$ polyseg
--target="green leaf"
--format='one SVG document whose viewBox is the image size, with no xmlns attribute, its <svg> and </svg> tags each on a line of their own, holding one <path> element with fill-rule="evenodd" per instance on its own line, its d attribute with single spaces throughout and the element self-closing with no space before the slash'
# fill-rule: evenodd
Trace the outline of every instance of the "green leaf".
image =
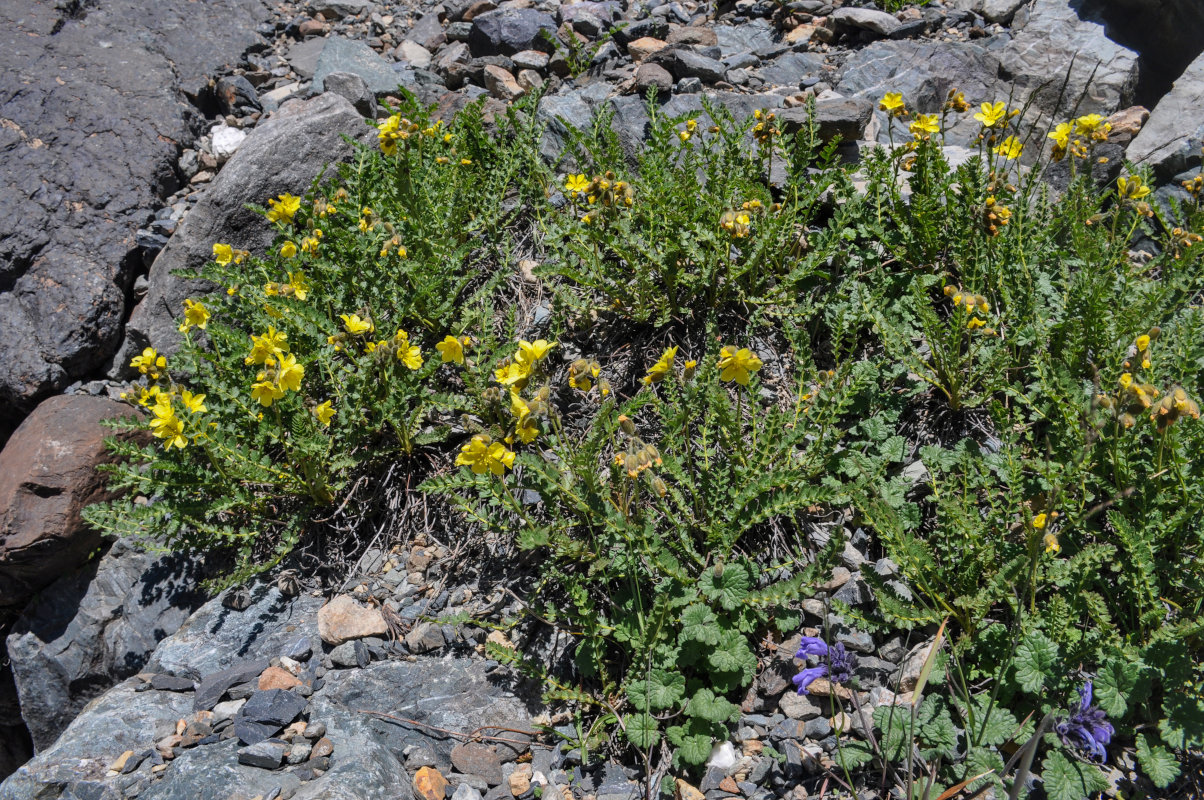
<svg viewBox="0 0 1204 800">
<path fill-rule="evenodd" d="M 956 754 L 957 748 L 958 733 L 945 702 L 937 695 L 930 695 L 921 705 L 918 717 L 917 738 L 922 746 L 921 752 L 927 759 L 938 754 L 950 758 Z"/>
<path fill-rule="evenodd" d="M 723 698 L 715 696 L 714 692 L 706 688 L 702 688 L 697 691 L 687 704 L 685 712 L 689 716 L 715 723 L 723 723 L 734 719 L 739 711 L 739 707 Z"/>
<path fill-rule="evenodd" d="M 1180 766 L 1172 753 L 1160 745 L 1150 746 L 1143 734 L 1138 734 L 1136 738 L 1136 752 L 1139 764 L 1145 774 L 1157 788 L 1164 789 L 1171 784 L 1180 773 Z"/>
<path fill-rule="evenodd" d="M 984 694 L 974 697 L 975 708 L 972 723 L 967 720 L 966 727 L 971 739 L 979 745 L 990 746 L 999 746 L 1018 733 L 1019 727 L 1018 721 L 1012 712 L 997 704 L 992 706 L 990 697 Z"/>
<path fill-rule="evenodd" d="M 901 761 L 905 755 L 910 742 L 910 737 L 908 732 L 910 728 L 911 714 L 907 706 L 882 705 L 874 709 L 873 716 L 875 726 L 880 732 L 880 744 L 888 760 L 893 761 Z"/>
<path fill-rule="evenodd" d="M 628 739 L 634 746 L 640 749 L 646 749 L 655 745 L 659 740 L 659 733 L 657 720 L 647 713 L 639 713 L 627 717 L 625 721 L 625 732 Z"/>
<path fill-rule="evenodd" d="M 842 739 L 836 753 L 836 759 L 843 769 L 851 772 L 873 760 L 873 752 L 868 744 L 858 741 L 848 741 Z"/>
<path fill-rule="evenodd" d="M 681 762 L 688 765 L 699 765 L 705 763 L 711 754 L 712 746 L 712 739 L 708 734 L 691 733 L 695 726 L 673 726 L 667 729 L 666 734 L 670 742 L 678 748 L 675 756 Z"/>
<path fill-rule="evenodd" d="M 1058 646 L 1041 632 L 1037 631 L 1025 636 L 1017 647 L 1014 663 L 1016 678 L 1022 690 L 1034 694 L 1038 693 L 1044 685 L 1046 678 L 1051 675 L 1058 656 Z"/>
<path fill-rule="evenodd" d="M 976 791 L 985 784 L 992 784 L 998 787 L 1002 787 L 1002 782 L 999 776 L 1004 772 L 1004 760 L 996 750 L 986 748 L 976 747 L 971 749 L 967 758 L 964 779 L 972 778 L 985 773 L 989 773 L 968 785 L 967 789 L 970 793 Z"/>
<path fill-rule="evenodd" d="M 722 608 L 729 611 L 735 610 L 748 595 L 751 587 L 751 581 L 747 570 L 742 564 L 729 564 L 716 576 L 716 568 L 708 569 L 699 579 L 699 588 L 704 596 L 719 603 Z"/>
<path fill-rule="evenodd" d="M 1127 697 L 1137 684 L 1140 673 L 1140 665 L 1114 659 L 1105 663 L 1096 676 L 1093 685 L 1093 696 L 1100 707 L 1111 718 L 1118 721 L 1125 715 L 1128 705 Z"/>
<path fill-rule="evenodd" d="M 683 611 L 681 617 L 682 628 L 681 633 L 681 642 L 685 643 L 691 641 L 709 645 L 719 644 L 719 633 L 716 615 L 707 605 L 695 604 L 687 607 Z"/>
<path fill-rule="evenodd" d="M 1098 768 L 1092 765 L 1070 760 L 1060 751 L 1055 750 L 1044 758 L 1041 777 L 1049 800 L 1085 800 L 1108 788 L 1108 782 Z"/>
<path fill-rule="evenodd" d="M 685 679 L 682 673 L 659 669 L 653 669 L 646 678 L 632 682 L 627 689 L 627 696 L 638 709 L 665 710 L 675 707 L 685 696 Z"/>
</svg>

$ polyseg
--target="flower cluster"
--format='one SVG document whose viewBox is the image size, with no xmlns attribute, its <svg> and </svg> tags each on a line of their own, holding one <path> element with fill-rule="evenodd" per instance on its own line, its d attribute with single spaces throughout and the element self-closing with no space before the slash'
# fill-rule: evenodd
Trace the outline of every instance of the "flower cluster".
<svg viewBox="0 0 1204 800">
<path fill-rule="evenodd" d="M 514 388 L 521 391 L 528 383 L 550 350 L 555 346 L 555 342 L 550 343 L 542 338 L 533 342 L 522 340 L 518 343 L 518 349 L 513 357 L 505 359 L 495 371 L 495 379 L 501 385 Z"/>
<path fill-rule="evenodd" d="M 572 362 L 569 367 L 567 381 L 570 387 L 586 393 L 590 391 L 593 385 L 593 381 L 599 379 L 601 366 L 597 360 L 587 360 L 582 357 Z M 603 397 L 609 395 L 610 391 L 609 382 L 603 378 L 599 382 L 600 391 Z"/>
<path fill-rule="evenodd" d="M 456 337 L 448 334 L 444 340 L 435 345 L 435 349 L 440 353 L 442 363 L 454 363 L 464 366 L 465 362 L 464 348 L 472 344 L 472 339 L 467 336 Z"/>
<path fill-rule="evenodd" d="M 385 156 L 392 156 L 396 153 L 399 141 L 407 140 L 410 136 L 418 133 L 420 129 L 418 125 L 403 117 L 399 114 L 393 114 L 381 122 L 378 126 L 378 138 L 380 149 Z"/>
<path fill-rule="evenodd" d="M 632 207 L 634 203 L 634 189 L 628 182 L 618 179 L 612 171 L 607 171 L 602 175 L 587 179 L 584 174 L 569 175 L 566 181 L 566 189 L 575 205 L 583 196 L 587 206 L 598 206 L 582 216 L 581 221 L 587 225 L 598 220 L 599 214 L 605 211 Z"/>
<path fill-rule="evenodd" d="M 656 363 L 651 366 L 648 372 L 642 380 L 645 385 L 649 385 L 662 382 L 672 369 L 673 363 L 678 350 L 678 346 L 671 346 L 664 351 Z"/>
<path fill-rule="evenodd" d="M 270 297 L 274 296 L 291 297 L 301 301 L 306 301 L 311 287 L 311 283 L 303 271 L 299 270 L 295 272 L 288 272 L 288 281 L 283 283 L 271 282 L 264 284 L 264 294 Z"/>
<path fill-rule="evenodd" d="M 1057 720 L 1055 730 L 1065 745 L 1076 747 L 1087 752 L 1091 757 L 1102 761 L 1106 759 L 1105 745 L 1109 744 L 1114 731 L 1113 726 L 1107 720 L 1105 712 L 1093 704 L 1093 683 L 1088 681 L 1078 690 L 1079 700 L 1077 706 L 1073 707 L 1069 716 Z"/>
<path fill-rule="evenodd" d="M 1011 210 L 1006 206 L 998 202 L 994 195 L 986 197 L 982 210 L 982 222 L 984 227 L 991 236 L 998 235 L 999 229 L 1009 223 L 1011 216 Z"/>
<path fill-rule="evenodd" d="M 300 208 L 302 198 L 287 193 L 278 195 L 277 199 L 268 200 L 269 208 L 267 215 L 269 221 L 277 223 L 283 222 L 292 223 L 295 215 Z M 215 256 L 217 246 L 215 244 Z"/>
<path fill-rule="evenodd" d="M 944 287 L 943 294 L 953 302 L 955 311 L 962 311 L 966 316 L 966 329 L 972 331 L 976 330 L 985 335 L 994 335 L 994 329 L 986 327 L 988 321 L 984 318 L 991 310 L 990 304 L 984 296 L 965 292 L 954 284 L 949 284 Z"/>
<path fill-rule="evenodd" d="M 215 262 L 222 266 L 226 266 L 232 263 L 239 264 L 250 255 L 249 251 L 235 249 L 231 245 L 223 243 L 214 243 L 212 246 L 212 252 Z"/>
<path fill-rule="evenodd" d="M 818 637 L 803 636 L 800 648 L 795 654 L 795 658 L 805 660 L 812 655 L 823 660 L 814 667 L 805 668 L 792 679 L 800 694 L 808 694 L 808 688 L 815 680 L 825 677 L 834 684 L 847 684 L 852 680 L 853 672 L 856 667 L 856 657 L 847 651 L 843 643 L 839 642 L 830 646 Z"/>
<path fill-rule="evenodd" d="M 252 348 L 244 363 L 259 365 L 264 368 L 257 372 L 255 380 L 252 384 L 251 398 L 266 408 L 285 396 L 286 391 L 300 391 L 301 381 L 304 375 L 304 368 L 289 351 L 286 334 L 271 327 L 262 335 L 252 335 Z"/>
<path fill-rule="evenodd" d="M 133 358 L 130 363 L 130 367 L 137 369 L 140 374 L 147 375 L 153 380 L 160 378 L 160 370 L 167 368 L 167 360 L 153 348 L 147 346 L 140 355 Z"/>
<path fill-rule="evenodd" d="M 758 109 L 754 111 L 755 124 L 752 129 L 752 134 L 758 145 L 765 146 L 771 144 L 773 137 L 779 135 L 780 131 L 775 123 L 776 117 L 775 112 Z"/>
<path fill-rule="evenodd" d="M 657 448 L 639 437 L 634 423 L 629 417 L 621 414 L 618 418 L 620 430 L 626 438 L 626 443 L 622 452 L 616 452 L 613 460 L 614 466 L 618 468 L 632 481 L 638 480 L 643 473 L 648 473 L 651 486 L 658 496 L 664 497 L 667 492 L 667 486 L 664 480 L 650 471 L 655 467 L 660 468 L 664 463 Z"/>
<path fill-rule="evenodd" d="M 1060 123 L 1046 136 L 1054 142 L 1052 157 L 1055 161 L 1064 159 L 1067 154 L 1079 158 L 1087 158 L 1089 148 L 1100 142 L 1107 141 L 1112 126 L 1099 114 L 1087 114 L 1069 122 Z"/>
<path fill-rule="evenodd" d="M 469 466 L 475 475 L 489 472 L 501 478 L 507 468 L 513 468 L 515 453 L 498 442 L 494 442 L 488 434 L 477 434 L 472 437 L 468 443 L 464 445 L 454 462 L 458 466 Z"/>
</svg>

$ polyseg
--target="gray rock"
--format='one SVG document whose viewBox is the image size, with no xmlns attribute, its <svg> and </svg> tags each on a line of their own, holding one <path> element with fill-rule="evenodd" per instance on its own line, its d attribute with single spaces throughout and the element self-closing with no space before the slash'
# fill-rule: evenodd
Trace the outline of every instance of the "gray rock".
<svg viewBox="0 0 1204 800">
<path fill-rule="evenodd" d="M 579 2 L 560 6 L 560 14 L 562 22 L 567 23 L 576 31 L 592 39 L 601 35 L 612 27 L 615 21 L 622 16 L 622 5 L 614 0 L 583 0 Z"/>
<path fill-rule="evenodd" d="M 1051 117 L 1099 113 L 1105 116 L 1132 103 L 1139 75 L 1138 53 L 1107 38 L 1103 18 L 1092 12 L 1084 0 L 1035 0 L 1031 9 L 1017 17 L 1012 38 L 1000 51 L 1000 61 L 1016 86 L 1033 94 L 1036 108 Z"/>
<path fill-rule="evenodd" d="M 873 597 L 871 589 L 855 572 L 853 578 L 842 585 L 832 594 L 832 599 L 853 607 L 871 601 Z"/>
<path fill-rule="evenodd" d="M 405 637 L 405 643 L 410 652 L 419 654 L 442 648 L 446 643 L 441 627 L 435 623 L 422 622 L 415 626 Z"/>
<path fill-rule="evenodd" d="M 805 79 L 819 74 L 824 64 L 824 55 L 817 53 L 802 53 L 788 52 L 759 67 L 757 72 L 767 84 L 798 87 Z"/>
<path fill-rule="evenodd" d="M 844 141 L 850 142 L 861 139 L 872 116 L 874 105 L 864 98 L 833 98 L 815 102 L 814 115 L 819 137 L 824 141 L 828 141 L 839 136 Z M 792 135 L 805 128 L 809 123 L 809 116 L 807 107 L 797 107 L 777 112 L 777 118 L 783 132 L 788 135 Z"/>
<path fill-rule="evenodd" d="M 405 36 L 406 40 L 417 44 L 432 52 L 446 41 L 446 34 L 437 12 L 432 12 L 422 16 L 410 29 Z"/>
<path fill-rule="evenodd" d="M 218 80 L 215 87 L 215 92 L 219 106 L 224 114 L 240 114 L 246 111 L 255 111 L 260 110 L 260 105 L 255 88 L 243 75 L 225 76 Z"/>
<path fill-rule="evenodd" d="M 736 55 L 753 52 L 763 48 L 771 47 L 775 44 L 773 28 L 767 20 L 757 19 L 737 25 L 715 25 L 713 29 L 716 35 L 721 59 L 726 60 Z"/>
<path fill-rule="evenodd" d="M 233 0 L 219 5 L 172 0 L 154 4 L 154 25 L 147 25 L 147 6 L 139 0 L 113 0 L 102 7 L 41 2 L 0 3 L 0 94 L 5 122 L 0 129 L 0 350 L 0 435 L 4 436 L 44 397 L 99 370 L 119 346 L 128 290 L 140 265 L 134 233 L 180 184 L 175 168 L 181 149 L 195 144 L 194 111 L 182 98 L 206 93 L 209 77 L 260 40 L 254 27 L 270 15 L 263 0 Z"/>
<path fill-rule="evenodd" d="M 241 711 L 243 717 L 252 721 L 267 724 L 274 724 L 282 727 L 290 723 L 305 710 L 307 703 L 304 698 L 288 690 L 280 689 L 256 691 L 248 700 Z"/>
<path fill-rule="evenodd" d="M 1000 63 L 996 57 L 977 44 L 918 41 L 883 41 L 873 43 L 853 54 L 841 69 L 835 90 L 843 95 L 863 98 L 875 106 L 886 92 L 900 92 L 911 110 L 926 113 L 937 113 L 945 102 L 950 89 L 957 88 L 968 98 L 1006 99 L 1009 90 L 1000 79 Z M 967 113 L 946 132 L 946 139 L 951 143 L 967 144 L 977 136 L 980 125 Z M 883 112 L 875 111 L 879 125 L 878 142 L 887 143 L 889 121 Z M 896 140 L 900 133 L 896 127 Z"/>
<path fill-rule="evenodd" d="M 842 7 L 834 11 L 829 18 L 836 26 L 838 32 L 845 32 L 857 30 L 864 30 L 885 37 L 891 36 L 901 24 L 897 18 L 890 14 L 879 10 L 868 8 Z"/>
<path fill-rule="evenodd" d="M 426 69 L 430 67 L 433 60 L 432 52 L 416 42 L 405 40 L 398 45 L 393 54 L 399 61 L 403 61 L 413 67 L 420 69 Z"/>
<path fill-rule="evenodd" d="M 615 31 L 612 38 L 621 46 L 625 47 L 631 42 L 644 37 L 664 40 L 669 34 L 669 25 L 663 18 L 649 17 L 629 24 Z"/>
<path fill-rule="evenodd" d="M 1204 54 L 1197 57 L 1174 84 L 1170 92 L 1157 103 L 1142 129 L 1129 145 L 1125 158 L 1141 166 L 1149 166 L 1164 180 L 1200 165 L 1201 149 L 1204 141 Z"/>
<path fill-rule="evenodd" d="M 135 354 L 152 342 L 161 351 L 174 352 L 180 337 L 173 315 L 179 314 L 184 299 L 213 289 L 205 283 L 175 277 L 175 270 L 196 269 L 211 260 L 213 242 L 223 242 L 258 253 L 272 242 L 275 231 L 265 218 L 244 208 L 249 203 L 262 204 L 283 191 L 302 195 L 322 167 L 349 156 L 352 148 L 341 139 L 343 133 L 365 142 L 374 137 L 358 111 L 344 98 L 330 93 L 302 103 L 291 104 L 257 126 L 205 191 L 150 270 L 150 290 L 129 321 L 122 355 Z M 129 360 L 118 361 L 119 368 Z"/>
<path fill-rule="evenodd" d="M 674 84 L 673 77 L 664 67 L 653 63 L 645 63 L 637 67 L 635 74 L 635 88 L 640 95 L 644 95 L 651 89 L 656 88 L 659 97 L 666 97 L 671 91 Z"/>
<path fill-rule="evenodd" d="M 161 639 L 174 632 L 205 599 L 197 586 L 203 577 L 198 561 L 184 555 L 153 556 L 120 539 L 103 559 L 45 589 L 16 622 L 6 644 L 21 702 L 22 713 L 38 750 L 47 748 L 86 704 L 112 686 L 139 671 Z M 171 691 L 192 690 L 192 681 L 176 677 L 180 684 Z M 156 675 L 152 685 L 164 686 L 171 676 Z"/>
<path fill-rule="evenodd" d="M 455 769 L 462 773 L 479 776 L 489 785 L 493 786 L 501 784 L 503 780 L 503 775 L 501 762 L 495 749 L 482 743 L 469 742 L 455 745 L 450 754 L 450 758 Z"/>
<path fill-rule="evenodd" d="M 713 84 L 725 79 L 726 67 L 722 62 L 702 55 L 690 50 L 668 48 L 648 57 L 647 63 L 663 63 L 677 79 L 697 78 L 705 84 Z"/>
<path fill-rule="evenodd" d="M 313 78 L 312 94 L 317 95 L 325 91 L 325 77 L 338 73 L 351 73 L 363 79 L 369 89 L 375 96 L 397 91 L 401 76 L 393 68 L 391 64 L 362 41 L 348 39 L 338 36 L 330 36 L 327 40 L 318 59 Z"/>
<path fill-rule="evenodd" d="M 552 48 L 540 31 L 555 33 L 556 27 L 555 21 L 549 14 L 529 8 L 508 8 L 490 11 L 474 17 L 468 43 L 474 56 L 511 55 L 524 50 L 539 50 L 550 52 Z"/>
<path fill-rule="evenodd" d="M 451 800 L 481 800 L 482 796 L 480 791 L 467 783 L 462 783 L 456 787 Z"/>
<path fill-rule="evenodd" d="M 287 52 L 286 58 L 293 71 L 301 78 L 307 80 L 312 79 L 317 68 L 318 60 L 326 44 L 326 38 L 311 38 L 292 44 Z"/>
<path fill-rule="evenodd" d="M 267 740 L 239 749 L 238 754 L 238 763 L 244 765 L 266 769 L 275 769 L 282 765 L 286 753 L 287 745 L 281 741 Z"/>
<path fill-rule="evenodd" d="M 196 687 L 196 683 L 191 679 L 177 676 L 162 674 L 156 674 L 151 677 L 148 685 L 154 690 L 179 692 L 188 691 L 194 691 Z"/>
<path fill-rule="evenodd" d="M 326 90 L 339 95 L 351 102 L 357 111 L 365 117 L 374 118 L 377 104 L 375 96 L 365 80 L 357 74 L 341 72 L 334 72 L 324 77 L 323 84 Z"/>
<path fill-rule="evenodd" d="M 372 6 L 371 0 L 325 0 L 316 8 L 329 19 L 333 18 L 338 19 L 346 17 L 356 17 L 370 10 Z"/>
<path fill-rule="evenodd" d="M 820 716 L 825 711 L 807 695 L 801 695 L 794 691 L 783 694 L 779 703 L 780 710 L 788 717 L 795 720 L 805 720 Z"/>
<path fill-rule="evenodd" d="M 270 664 L 269 660 L 261 658 L 239 661 L 225 668 L 206 674 L 198 684 L 194 698 L 194 709 L 200 711 L 213 709 L 232 686 L 256 679 Z"/>
</svg>

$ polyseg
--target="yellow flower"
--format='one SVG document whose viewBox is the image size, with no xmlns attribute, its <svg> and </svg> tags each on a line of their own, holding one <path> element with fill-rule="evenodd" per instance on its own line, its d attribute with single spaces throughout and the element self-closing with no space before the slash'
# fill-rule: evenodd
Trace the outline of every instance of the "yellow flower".
<svg viewBox="0 0 1204 800">
<path fill-rule="evenodd" d="M 289 280 L 287 285 L 291 288 L 293 296 L 297 299 L 303 301 L 307 299 L 309 289 L 311 285 L 306 275 L 302 272 L 288 272 Z"/>
<path fill-rule="evenodd" d="M 181 394 L 181 401 L 183 406 L 191 413 L 203 413 L 207 411 L 207 407 L 204 404 L 205 394 L 193 394 L 191 391 L 185 390 Z"/>
<path fill-rule="evenodd" d="M 436 350 L 440 353 L 442 363 L 456 363 L 464 366 L 464 357 L 463 342 L 459 338 L 449 335 L 442 341 L 435 345 Z"/>
<path fill-rule="evenodd" d="M 974 118 L 980 122 L 984 127 L 993 127 L 1001 121 L 1006 119 L 1007 115 L 1007 109 L 1005 103 L 999 102 L 993 104 L 985 102 L 981 104 L 981 112 L 975 114 Z"/>
<path fill-rule="evenodd" d="M 378 135 L 379 145 L 383 154 L 390 157 L 396 153 L 397 141 L 406 137 L 405 132 L 401 130 L 401 114 L 395 114 L 382 121 L 378 126 Z"/>
<path fill-rule="evenodd" d="M 657 362 L 649 369 L 648 374 L 642 379 L 645 384 L 659 383 L 667 376 L 671 369 L 678 347 L 674 346 L 666 349 L 662 354 Z"/>
<path fill-rule="evenodd" d="M 1046 527 L 1047 521 L 1047 514 L 1043 512 L 1034 516 L 1032 522 L 1033 529 L 1042 530 Z"/>
<path fill-rule="evenodd" d="M 1132 200 L 1141 200 L 1150 194 L 1150 188 L 1143 183 L 1142 179 L 1138 176 L 1134 176 L 1127 178 L 1122 176 L 1117 179 L 1117 193 L 1120 198 Z"/>
<path fill-rule="evenodd" d="M 530 366 L 511 361 L 511 363 L 502 365 L 495 370 L 495 377 L 498 383 L 505 385 L 512 385 L 518 387 L 524 386 L 530 374 Z"/>
<path fill-rule="evenodd" d="M 301 198 L 286 193 L 278 195 L 278 199 L 268 201 L 270 208 L 267 214 L 268 221 L 277 222 L 292 222 L 295 214 L 300 209 Z"/>
<path fill-rule="evenodd" d="M 1014 136 L 1009 136 L 999 145 L 992 151 L 1000 155 L 1009 160 L 1016 159 L 1021 155 L 1023 148 L 1023 143 Z"/>
<path fill-rule="evenodd" d="M 397 357 L 405 366 L 411 370 L 416 370 L 420 368 L 424 362 L 419 346 L 409 344 L 408 335 L 404 330 L 399 330 L 395 336 L 397 348 Z"/>
<path fill-rule="evenodd" d="M 681 130 L 678 134 L 679 139 L 684 143 L 689 141 L 691 137 L 691 133 L 685 130 Z"/>
<path fill-rule="evenodd" d="M 288 352 L 287 334 L 277 331 L 273 327 L 269 327 L 266 333 L 261 336 L 251 335 L 253 345 L 251 353 L 245 359 L 245 364 L 265 364 L 270 360 L 274 360 Z"/>
<path fill-rule="evenodd" d="M 887 112 L 893 116 L 901 116 L 905 111 L 905 105 L 901 93 L 893 92 L 888 92 L 882 98 L 878 106 L 880 110 Z"/>
<path fill-rule="evenodd" d="M 174 414 L 168 406 L 166 410 L 167 414 L 160 416 L 159 407 L 155 407 L 156 417 L 151 423 L 152 433 L 156 437 L 164 440 L 164 448 L 169 451 L 173 446 L 182 450 L 189 444 L 183 434 L 183 424 Z"/>
<path fill-rule="evenodd" d="M 141 355 L 133 358 L 130 363 L 130 367 L 138 369 L 140 374 L 148 374 L 153 378 L 158 378 L 158 370 L 166 368 L 167 363 L 165 357 L 158 354 L 155 349 L 148 347 L 143 350 Z"/>
<path fill-rule="evenodd" d="M 550 343 L 544 339 L 539 339 L 534 342 L 528 342 L 524 340 L 520 340 L 518 344 L 519 348 L 516 358 L 517 362 L 532 366 L 544 359 L 551 348 L 555 346 L 555 342 Z"/>
<path fill-rule="evenodd" d="M 294 355 L 289 354 L 282 357 L 280 361 L 277 381 L 280 388 L 284 390 L 300 391 L 300 386 L 304 373 L 304 367 L 298 364 Z"/>
<path fill-rule="evenodd" d="M 301 251 L 311 255 L 316 255 L 320 244 L 321 236 L 320 230 L 315 230 L 315 235 L 302 239 L 301 247 Z"/>
<path fill-rule="evenodd" d="M 266 379 L 266 374 L 261 372 L 258 376 L 258 380 L 252 384 L 252 399 L 258 402 L 265 407 L 270 407 L 274 401 L 283 397 L 285 393 L 273 382 Z"/>
<path fill-rule="evenodd" d="M 279 252 L 281 256 L 287 259 L 293 258 L 297 255 L 298 249 L 294 243 L 290 241 L 286 241 L 281 247 Z"/>
<path fill-rule="evenodd" d="M 327 400 L 315 407 L 312 412 L 323 426 L 329 426 L 335 414 L 331 401 Z"/>
<path fill-rule="evenodd" d="M 924 138 L 931 134 L 936 134 L 940 132 L 939 116 L 935 114 L 919 114 L 909 127 L 909 130 L 917 139 Z"/>
<path fill-rule="evenodd" d="M 1139 351 L 1145 351 L 1149 348 L 1150 342 L 1150 336 L 1144 334 L 1136 338 L 1136 346 Z"/>
<path fill-rule="evenodd" d="M 741 385 L 748 385 L 751 374 L 761 369 L 762 363 L 756 355 L 746 348 L 738 349 L 731 346 L 726 346 L 721 349 L 718 365 L 721 371 L 720 378 L 724 381 L 730 381 L 734 380 Z"/>
<path fill-rule="evenodd" d="M 500 443 L 493 442 L 489 436 L 484 434 L 477 434 L 467 443 L 463 447 L 456 459 L 455 464 L 459 466 L 469 466 L 475 474 L 483 474 L 489 471 L 500 478 L 504 473 L 506 468 L 512 468 L 515 454 Z"/>
<path fill-rule="evenodd" d="M 375 326 L 369 321 L 363 319 L 357 314 L 346 315 L 342 314 L 340 317 L 343 321 L 345 329 L 349 334 L 356 335 L 372 332 Z"/>
<path fill-rule="evenodd" d="M 1132 375 L 1126 372 L 1121 375 L 1118 382 L 1121 388 L 1127 390 L 1133 383 Z"/>
<path fill-rule="evenodd" d="M 1091 135 L 1102 129 L 1105 130 L 1110 130 L 1110 126 L 1101 115 L 1093 113 L 1079 117 L 1075 121 L 1075 132 L 1081 135 Z"/>
<path fill-rule="evenodd" d="M 215 260 L 219 265 L 224 266 L 228 265 L 234 258 L 234 251 L 230 244 L 216 243 L 212 247 L 212 252 Z"/>
<path fill-rule="evenodd" d="M 1073 125 L 1068 122 L 1064 122 L 1058 124 L 1053 131 L 1047 134 L 1047 138 L 1054 140 L 1056 147 L 1065 150 L 1069 145 L 1071 136 L 1073 132 Z"/>
<path fill-rule="evenodd" d="M 1055 534 L 1051 533 L 1046 533 L 1043 538 L 1043 542 L 1046 554 L 1055 554 L 1060 553 L 1061 547 Z"/>
<path fill-rule="evenodd" d="M 206 308 L 201 303 L 185 298 L 184 303 L 185 310 L 184 315 L 184 320 L 179 327 L 180 332 L 186 332 L 193 327 L 201 329 L 206 329 L 210 314 Z"/>
<path fill-rule="evenodd" d="M 588 187 L 590 183 L 589 179 L 583 174 L 570 174 L 566 180 L 566 187 L 567 191 L 579 194 L 584 192 Z"/>
</svg>

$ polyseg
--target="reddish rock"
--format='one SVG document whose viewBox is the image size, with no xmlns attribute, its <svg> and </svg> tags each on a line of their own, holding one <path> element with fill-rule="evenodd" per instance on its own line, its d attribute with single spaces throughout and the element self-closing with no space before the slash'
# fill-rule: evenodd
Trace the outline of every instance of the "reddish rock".
<svg viewBox="0 0 1204 800">
<path fill-rule="evenodd" d="M 445 793 L 449 784 L 446 778 L 437 770 L 430 767 L 420 767 L 413 777 L 413 787 L 416 795 L 422 800 L 445 800 Z"/>
<path fill-rule="evenodd" d="M 259 690 L 284 689 L 290 689 L 300 684 L 300 680 L 286 670 L 279 667 L 269 667 L 260 675 L 257 686 Z"/>
<path fill-rule="evenodd" d="M 114 495 L 106 490 L 106 479 L 95 471 L 96 465 L 113 460 L 102 440 L 115 432 L 98 424 L 104 419 L 138 415 L 130 406 L 110 399 L 85 395 L 60 395 L 44 401 L 26 418 L 0 453 L 0 606 L 24 603 L 32 594 L 82 564 L 102 542 L 101 533 L 86 526 L 81 519 L 81 510 L 92 503 L 111 499 Z"/>
<path fill-rule="evenodd" d="M 385 636 L 389 631 L 379 609 L 362 606 L 348 595 L 339 595 L 318 611 L 317 618 L 319 635 L 324 642 L 336 646 L 350 640 L 374 636 Z"/>
</svg>

